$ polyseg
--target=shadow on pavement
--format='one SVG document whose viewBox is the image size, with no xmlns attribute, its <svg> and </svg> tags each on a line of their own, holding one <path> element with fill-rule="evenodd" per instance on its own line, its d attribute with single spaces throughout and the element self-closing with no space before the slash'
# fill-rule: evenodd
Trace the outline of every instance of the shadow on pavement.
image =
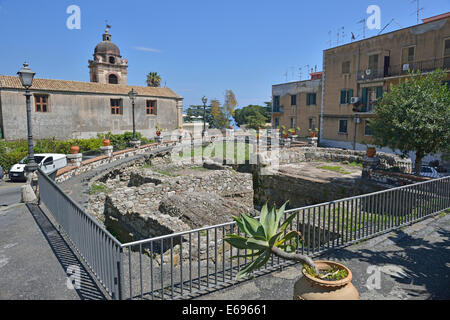
<svg viewBox="0 0 450 320">
<path fill-rule="evenodd" d="M 81 289 L 75 289 L 81 300 L 106 300 L 106 298 L 102 291 L 73 251 L 39 206 L 35 204 L 27 204 L 27 207 L 35 220 L 41 231 L 48 242 L 52 250 L 62 267 L 63 267 L 66 272 L 69 266 L 78 266 L 81 273 Z"/>
</svg>

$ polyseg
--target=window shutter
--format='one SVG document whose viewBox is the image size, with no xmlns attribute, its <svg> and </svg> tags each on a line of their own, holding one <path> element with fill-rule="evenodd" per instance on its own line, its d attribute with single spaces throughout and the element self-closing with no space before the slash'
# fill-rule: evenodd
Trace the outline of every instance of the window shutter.
<svg viewBox="0 0 450 320">
<path fill-rule="evenodd" d="M 316 105 L 317 104 L 316 97 L 317 99 L 317 95 L 315 94 L 316 93 L 312 94 L 313 99 L 313 103 L 311 104 Z"/>
<path fill-rule="evenodd" d="M 351 103 L 351 99 L 353 96 L 354 91 L 351 89 L 347 92 L 349 92 L 348 103 Z"/>
<path fill-rule="evenodd" d="M 347 91 L 345 90 L 341 90 L 340 104 L 346 104 L 346 97 Z"/>
<path fill-rule="evenodd" d="M 368 88 L 363 88 L 362 91 L 362 103 L 364 110 L 367 110 L 368 96 Z"/>
<path fill-rule="evenodd" d="M 381 87 L 377 87 L 376 91 L 376 95 L 377 99 L 381 98 L 383 95 L 383 87 L 379 86 Z"/>
</svg>

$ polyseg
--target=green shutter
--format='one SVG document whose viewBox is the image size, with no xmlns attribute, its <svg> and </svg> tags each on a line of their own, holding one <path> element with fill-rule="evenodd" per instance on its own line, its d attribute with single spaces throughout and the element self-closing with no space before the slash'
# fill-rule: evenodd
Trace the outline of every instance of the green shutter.
<svg viewBox="0 0 450 320">
<path fill-rule="evenodd" d="M 381 86 L 376 88 L 376 93 L 377 99 L 382 98 L 383 94 L 383 87 Z"/>
<path fill-rule="evenodd" d="M 312 95 L 313 99 L 313 103 L 311 104 L 315 105 L 317 104 L 316 101 L 317 95 L 315 93 L 313 94 Z"/>
<path fill-rule="evenodd" d="M 353 91 L 351 88 L 348 92 L 348 96 L 349 94 L 348 99 L 348 103 L 350 104 L 351 103 L 351 99 L 353 96 Z"/>
<path fill-rule="evenodd" d="M 346 97 L 347 91 L 345 90 L 341 90 L 340 100 L 340 104 L 346 104 Z"/>
<path fill-rule="evenodd" d="M 363 110 L 365 111 L 367 110 L 368 98 L 368 88 L 363 88 L 362 91 L 362 100 Z"/>
<path fill-rule="evenodd" d="M 306 102 L 307 105 L 310 105 L 310 95 L 308 92 L 306 95 L 307 100 L 306 98 L 307 101 Z"/>
</svg>

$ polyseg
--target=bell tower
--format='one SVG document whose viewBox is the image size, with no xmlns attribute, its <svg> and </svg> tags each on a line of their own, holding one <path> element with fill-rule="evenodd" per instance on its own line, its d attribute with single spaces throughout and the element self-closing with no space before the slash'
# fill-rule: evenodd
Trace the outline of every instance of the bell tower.
<svg viewBox="0 0 450 320">
<path fill-rule="evenodd" d="M 96 47 L 94 51 L 94 60 L 89 60 L 90 78 L 90 82 L 95 82 L 109 84 L 127 85 L 127 73 L 128 63 L 127 59 L 122 59 L 119 48 L 111 41 L 111 36 L 108 27 L 103 35 L 103 40 Z"/>
</svg>

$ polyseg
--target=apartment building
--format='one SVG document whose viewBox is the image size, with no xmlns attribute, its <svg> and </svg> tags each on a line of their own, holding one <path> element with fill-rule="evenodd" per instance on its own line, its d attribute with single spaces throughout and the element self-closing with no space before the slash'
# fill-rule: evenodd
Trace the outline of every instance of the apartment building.
<svg viewBox="0 0 450 320">
<path fill-rule="evenodd" d="M 372 134 L 368 125 L 374 116 L 374 109 L 379 98 L 388 91 L 392 83 L 398 83 L 400 79 L 407 77 L 409 70 L 419 70 L 423 72 L 431 72 L 439 68 L 446 70 L 447 74 L 447 80 L 450 80 L 450 12 L 439 16 L 427 19 L 421 24 L 359 41 L 325 50 L 323 54 L 323 74 L 322 79 L 324 87 L 321 104 L 320 145 L 350 149 L 361 149 L 365 148 L 360 142 L 370 143 Z"/>
<path fill-rule="evenodd" d="M 274 128 L 284 126 L 288 129 L 293 128 L 300 128 L 299 136 L 307 136 L 310 129 L 319 128 L 320 112 L 322 89 L 322 72 L 313 72 L 310 80 L 278 84 L 272 86 L 273 105 L 272 120 L 272 124 Z"/>
</svg>

